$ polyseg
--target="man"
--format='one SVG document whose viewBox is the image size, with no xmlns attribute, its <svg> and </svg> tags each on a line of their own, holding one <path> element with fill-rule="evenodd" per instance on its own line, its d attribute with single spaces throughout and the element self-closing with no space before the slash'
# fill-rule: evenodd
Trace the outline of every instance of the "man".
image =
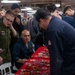
<svg viewBox="0 0 75 75">
<path fill-rule="evenodd" d="M 17 32 L 16 31 L 13 27 L 12 24 L 14 20 L 14 17 L 11 11 L 10 10 L 6 11 L 5 17 L 4 15 L 2 22 L 1 20 L 0 22 L 0 49 L 5 51 L 2 53 L 2 54 L 4 61 L 4 62 L 8 61 L 10 57 L 7 57 L 11 54 L 9 54 L 9 50 L 10 38 L 10 30 L 12 33 L 13 37 L 16 37 L 17 36 Z"/>
<path fill-rule="evenodd" d="M 20 37 L 22 30 L 26 29 L 25 28 L 22 24 L 21 21 L 21 17 L 22 16 L 18 15 L 20 11 L 20 9 L 19 5 L 15 3 L 16 4 L 12 4 L 11 7 L 11 11 L 13 14 L 15 18 L 13 24 L 14 29 L 16 30 Z M 11 33 L 11 38 L 10 49 L 12 50 L 13 46 L 17 41 L 18 38 L 14 38 L 12 34 L 12 31 Z M 10 52 L 12 53 L 12 51 Z"/>
<path fill-rule="evenodd" d="M 50 69 L 51 75 L 75 75 L 75 65 L 74 67 L 75 61 L 75 30 L 72 26 L 56 17 L 52 16 L 51 15 L 49 10 L 44 8 L 40 8 L 42 9 L 37 10 L 37 13 L 36 11 L 35 17 L 38 22 L 40 27 L 45 30 L 45 36 L 44 34 L 45 42 L 45 43 L 49 50 L 50 56 Z"/>
<path fill-rule="evenodd" d="M 72 6 L 70 5 L 66 5 L 66 6 L 63 11 L 63 14 L 67 16 L 72 16 L 75 20 L 75 12 Z"/>
<path fill-rule="evenodd" d="M 14 21 L 13 24 L 12 24 L 14 28 L 17 32 L 19 34 L 19 38 L 23 29 L 24 31 L 25 27 L 22 25 L 21 20 L 21 16 L 19 15 L 20 9 L 19 5 L 15 3 L 16 4 L 12 4 L 11 7 L 11 11 L 13 14 L 15 18 L 14 17 Z M 17 42 L 18 38 L 17 37 L 13 37 L 12 33 L 12 31 L 10 35 L 11 35 L 10 47 L 11 57 L 11 63 L 13 67 L 13 58 L 12 60 L 13 56 L 12 58 L 12 52 L 14 44 Z"/>
<path fill-rule="evenodd" d="M 36 22 L 35 18 L 32 18 L 28 23 L 27 29 L 30 31 L 31 39 L 31 40 L 35 45 L 35 50 L 36 50 L 41 46 L 43 45 L 43 38 L 39 28 L 38 25 L 37 20 Z"/>
<path fill-rule="evenodd" d="M 28 23 L 28 27 L 27 28 L 30 32 L 31 37 L 31 41 L 34 43 L 36 39 L 37 35 L 39 35 L 40 32 L 38 26 L 37 27 L 38 24 L 36 20 L 34 19 L 36 18 L 32 18 Z"/>
<path fill-rule="evenodd" d="M 21 22 L 21 16 L 19 15 L 20 9 L 19 5 L 15 3 L 16 4 L 12 4 L 11 7 L 11 11 L 13 14 L 15 18 L 13 24 L 13 26 L 15 29 L 19 34 L 20 35 L 23 29 L 24 30 L 25 29 Z"/>
<path fill-rule="evenodd" d="M 0 11 L 1 18 L 5 16 L 6 10 L 3 8 L 1 8 L 1 13 Z"/>
<path fill-rule="evenodd" d="M 53 15 L 65 21 L 66 22 L 67 22 L 73 26 L 75 29 L 75 19 L 74 19 L 71 17 L 67 16 L 63 16 L 59 15 L 59 12 L 56 6 L 54 5 L 56 4 L 49 4 L 51 5 L 47 6 L 47 8 L 50 12 L 52 16 Z"/>
<path fill-rule="evenodd" d="M 13 49 L 13 59 L 15 63 L 15 65 L 17 69 L 14 70 L 17 71 L 27 60 L 28 59 L 29 59 L 34 52 L 33 49 L 33 44 L 30 40 L 30 32 L 27 30 L 23 30 L 21 34 L 21 37 L 15 45 Z"/>
</svg>

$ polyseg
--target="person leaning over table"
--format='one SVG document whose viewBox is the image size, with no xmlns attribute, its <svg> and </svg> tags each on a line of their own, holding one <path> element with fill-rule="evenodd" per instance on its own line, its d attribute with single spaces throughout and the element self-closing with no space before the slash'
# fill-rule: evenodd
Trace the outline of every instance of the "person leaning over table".
<svg viewBox="0 0 75 75">
<path fill-rule="evenodd" d="M 44 43 L 47 47 L 49 49 L 50 57 L 50 69 L 51 75 L 75 75 L 75 29 L 69 24 L 64 21 L 59 19 L 59 18 L 56 17 L 51 15 L 49 10 L 45 8 L 42 8 L 38 9 L 35 15 L 35 18 L 39 24 L 40 27 L 45 30 L 44 37 L 44 41 L 45 41 Z"/>
<path fill-rule="evenodd" d="M 14 72 L 16 72 L 31 56 L 34 53 L 34 49 L 33 49 L 33 43 L 30 41 L 30 32 L 27 30 L 23 30 L 21 34 L 21 38 L 19 38 L 18 42 L 14 45 L 14 48 L 13 48 L 13 61 L 14 61 L 14 65 L 15 65 L 16 69 L 14 69 Z M 13 68 L 14 68 L 14 67 Z"/>
</svg>

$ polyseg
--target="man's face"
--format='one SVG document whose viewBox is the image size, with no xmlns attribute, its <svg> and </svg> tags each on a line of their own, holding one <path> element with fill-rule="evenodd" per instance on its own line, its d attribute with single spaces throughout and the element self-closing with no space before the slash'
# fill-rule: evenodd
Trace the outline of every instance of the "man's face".
<svg viewBox="0 0 75 75">
<path fill-rule="evenodd" d="M 68 9 L 65 13 L 66 16 L 72 16 L 72 10 L 70 9 Z"/>
<path fill-rule="evenodd" d="M 45 30 L 48 28 L 49 22 L 51 20 L 47 19 L 40 19 L 38 23 L 40 28 L 44 29 Z"/>
<path fill-rule="evenodd" d="M 6 27 L 10 27 L 12 24 L 14 20 L 14 17 L 12 16 L 7 14 L 3 19 L 3 23 Z"/>
<path fill-rule="evenodd" d="M 21 36 L 24 43 L 28 43 L 30 40 L 30 35 L 29 31 L 24 31 L 26 32 L 23 32 Z"/>
<path fill-rule="evenodd" d="M 13 8 L 12 12 L 16 18 L 17 15 L 18 17 L 18 15 L 20 11 L 20 9 L 18 8 L 14 9 Z"/>
<path fill-rule="evenodd" d="M 2 17 L 5 16 L 5 10 L 3 10 L 2 9 L 1 14 Z"/>
</svg>

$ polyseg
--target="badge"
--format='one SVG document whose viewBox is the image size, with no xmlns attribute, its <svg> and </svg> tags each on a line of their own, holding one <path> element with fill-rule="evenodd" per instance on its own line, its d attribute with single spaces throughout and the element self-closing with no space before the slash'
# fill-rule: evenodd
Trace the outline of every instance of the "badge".
<svg viewBox="0 0 75 75">
<path fill-rule="evenodd" d="M 48 41 L 48 45 L 51 45 L 51 41 L 49 39 Z"/>
<path fill-rule="evenodd" d="M 1 35 L 5 35 L 5 31 L 1 31 Z"/>
</svg>

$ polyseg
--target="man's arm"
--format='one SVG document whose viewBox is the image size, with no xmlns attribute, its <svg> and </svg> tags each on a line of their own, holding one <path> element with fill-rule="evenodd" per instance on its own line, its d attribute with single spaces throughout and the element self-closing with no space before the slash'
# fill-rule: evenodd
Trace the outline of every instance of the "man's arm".
<svg viewBox="0 0 75 75">
<path fill-rule="evenodd" d="M 26 62 L 28 60 L 26 58 L 22 59 L 20 57 L 20 49 L 21 51 L 20 45 L 16 44 L 15 45 L 13 49 L 13 57 L 14 61 L 19 62 L 17 63 L 22 63 L 22 64 Z"/>
<path fill-rule="evenodd" d="M 46 41 L 47 39 L 46 44 L 50 54 L 50 59 L 51 73 L 53 75 L 58 75 L 59 74 L 62 62 L 62 53 L 64 41 L 63 39 L 64 39 L 62 35 L 58 32 L 52 31 L 50 31 L 46 36 L 45 34 L 46 37 Z M 63 41 L 62 42 L 62 40 L 63 40 Z"/>
<path fill-rule="evenodd" d="M 18 59 L 17 63 L 18 62 L 19 63 L 23 63 L 23 64 L 28 60 L 26 59 Z"/>
<path fill-rule="evenodd" d="M 9 27 L 11 31 L 12 32 L 14 37 L 18 35 L 17 31 L 14 29 L 13 25 L 12 25 Z"/>
</svg>

